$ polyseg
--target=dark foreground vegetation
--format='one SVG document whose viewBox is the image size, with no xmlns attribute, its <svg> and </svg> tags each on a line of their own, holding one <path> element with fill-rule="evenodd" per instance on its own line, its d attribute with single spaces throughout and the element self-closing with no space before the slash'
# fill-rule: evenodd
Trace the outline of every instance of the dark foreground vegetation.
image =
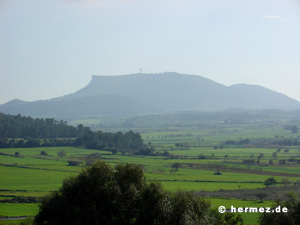
<svg viewBox="0 0 300 225">
<path fill-rule="evenodd" d="M 289 210 L 288 211 L 287 213 L 262 213 L 259 219 L 259 225 L 298 225 L 300 220 L 300 203 L 297 198 L 297 196 L 294 192 L 290 192 L 288 196 L 288 200 L 283 202 L 284 201 L 278 201 L 273 205 L 273 209 L 280 206 L 281 208 L 285 207 Z"/>
<path fill-rule="evenodd" d="M 160 183 L 153 181 L 147 181 L 140 166 L 132 164 L 119 164 L 113 167 L 101 161 L 97 161 L 93 166 L 85 169 L 77 176 L 73 176 L 64 180 L 61 188 L 57 191 L 52 192 L 42 199 L 39 211 L 34 220 L 34 224 L 38 225 L 47 224 L 70 224 L 74 225 L 89 224 L 116 224 L 120 225 L 147 224 L 179 225 L 188 224 L 244 224 L 240 215 L 228 214 L 220 214 L 215 210 L 210 208 L 210 203 L 208 199 L 194 195 L 189 192 L 178 191 L 174 193 L 165 191 Z"/>
</svg>

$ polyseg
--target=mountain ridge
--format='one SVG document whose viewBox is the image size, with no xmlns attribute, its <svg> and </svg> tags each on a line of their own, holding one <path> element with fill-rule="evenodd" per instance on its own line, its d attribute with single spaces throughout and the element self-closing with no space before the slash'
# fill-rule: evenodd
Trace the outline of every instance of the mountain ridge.
<svg viewBox="0 0 300 225">
<path fill-rule="evenodd" d="M 226 86 L 204 77 L 196 75 L 181 74 L 173 72 L 167 72 L 163 73 L 147 74 L 142 73 L 136 74 L 109 76 L 99 76 L 93 75 L 90 83 L 81 89 L 73 93 L 60 97 L 47 100 L 28 102 L 17 100 L 10 101 L 0 106 L 0 111 L 5 113 L 38 116 L 65 115 L 69 113 L 73 115 L 81 115 L 112 114 L 119 115 L 128 114 L 151 113 L 171 111 L 190 110 L 214 111 L 232 108 L 255 109 L 285 109 L 287 110 L 300 109 L 300 102 L 290 98 L 284 94 L 273 91 L 259 85 L 239 84 Z"/>
</svg>

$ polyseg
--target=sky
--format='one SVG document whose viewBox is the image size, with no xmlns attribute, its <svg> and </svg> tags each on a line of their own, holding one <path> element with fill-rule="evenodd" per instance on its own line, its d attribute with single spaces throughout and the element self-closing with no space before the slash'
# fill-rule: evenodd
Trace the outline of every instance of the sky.
<svg viewBox="0 0 300 225">
<path fill-rule="evenodd" d="M 0 105 L 16 98 L 26 101 L 54 98 L 75 92 L 90 83 L 92 75 L 124 75 L 142 72 L 147 73 L 175 72 L 185 74 L 199 75 L 228 86 L 240 83 L 257 84 L 286 95 L 300 101 L 300 1 L 295 0 L 155 0 L 4 0 L 0 0 Z"/>
</svg>

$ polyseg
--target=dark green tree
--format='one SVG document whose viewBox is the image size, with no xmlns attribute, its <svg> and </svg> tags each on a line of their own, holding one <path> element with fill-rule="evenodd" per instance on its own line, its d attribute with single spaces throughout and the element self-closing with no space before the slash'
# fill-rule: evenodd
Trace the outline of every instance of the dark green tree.
<svg viewBox="0 0 300 225">
<path fill-rule="evenodd" d="M 63 150 L 61 150 L 57 152 L 57 155 L 61 157 L 61 159 L 63 155 L 64 157 L 66 154 L 67 153 Z"/>
<path fill-rule="evenodd" d="M 97 161 L 92 167 L 88 167 L 80 172 L 78 176 L 72 176 L 64 180 L 61 188 L 57 191 L 52 192 L 42 199 L 38 214 L 36 215 L 34 223 L 37 225 L 47 224 L 52 225 L 58 225 L 62 224 L 67 225 L 97 224 L 106 225 L 159 225 L 172 224 L 177 225 L 200 224 L 243 224 L 238 222 L 234 223 L 227 223 L 221 215 L 214 214 L 209 208 L 211 203 L 206 199 L 188 192 L 179 191 L 172 193 L 165 191 L 159 182 L 147 182 L 141 167 L 133 164 L 118 164 L 115 168 L 101 161 Z"/>
<path fill-rule="evenodd" d="M 271 185 L 275 184 L 277 182 L 275 178 L 273 177 L 269 177 L 269 178 L 265 180 L 265 185 L 268 187 Z"/>
</svg>

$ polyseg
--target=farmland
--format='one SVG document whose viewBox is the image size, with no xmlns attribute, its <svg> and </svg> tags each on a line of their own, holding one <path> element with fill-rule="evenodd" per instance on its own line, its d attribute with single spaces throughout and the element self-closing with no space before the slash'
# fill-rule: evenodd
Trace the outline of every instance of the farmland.
<svg viewBox="0 0 300 225">
<path fill-rule="evenodd" d="M 277 197 L 284 198 L 287 192 L 292 191 L 299 192 L 300 165 L 299 167 L 300 154 L 298 145 L 288 145 L 269 144 L 275 141 L 287 139 L 300 140 L 298 134 L 283 128 L 282 124 L 256 123 L 242 125 L 170 126 L 146 127 L 136 127 L 132 129 L 136 132 L 140 132 L 145 144 L 153 150 L 153 154 L 144 155 L 120 152 L 113 154 L 109 151 L 86 149 L 82 147 L 47 147 L 25 148 L 0 148 L 0 200 L 11 199 L 19 197 L 34 197 L 38 198 L 60 187 L 64 178 L 68 176 L 76 176 L 86 165 L 99 159 L 113 165 L 121 163 L 132 163 L 141 165 L 148 180 L 156 180 L 161 182 L 166 190 L 175 191 L 179 189 L 193 192 L 208 196 L 215 207 L 224 206 L 228 208 L 232 205 L 236 207 L 270 207 L 276 198 L 273 194 L 268 194 L 261 203 L 256 194 L 261 191 L 271 193 L 274 188 L 279 192 Z M 0 203 L 0 217 L 34 216 L 38 209 L 38 203 L 14 203 Z M 259 215 L 241 213 L 247 224 L 255 224 Z M 272 176 L 277 181 L 266 188 L 265 181 Z M 58 156 L 57 151 L 65 151 L 65 156 Z M 229 140 L 233 141 L 237 144 L 225 144 Z M 76 162 L 76 166 L 72 166 L 69 162 Z M 242 193 L 246 188 L 249 195 Z M 109 131 L 114 132 L 119 129 L 115 128 Z M 250 140 L 244 144 L 243 140 Z M 46 156 L 40 153 L 47 152 Z M 118 128 L 125 132 L 124 128 Z M 232 190 L 237 193 L 232 194 Z"/>
</svg>

